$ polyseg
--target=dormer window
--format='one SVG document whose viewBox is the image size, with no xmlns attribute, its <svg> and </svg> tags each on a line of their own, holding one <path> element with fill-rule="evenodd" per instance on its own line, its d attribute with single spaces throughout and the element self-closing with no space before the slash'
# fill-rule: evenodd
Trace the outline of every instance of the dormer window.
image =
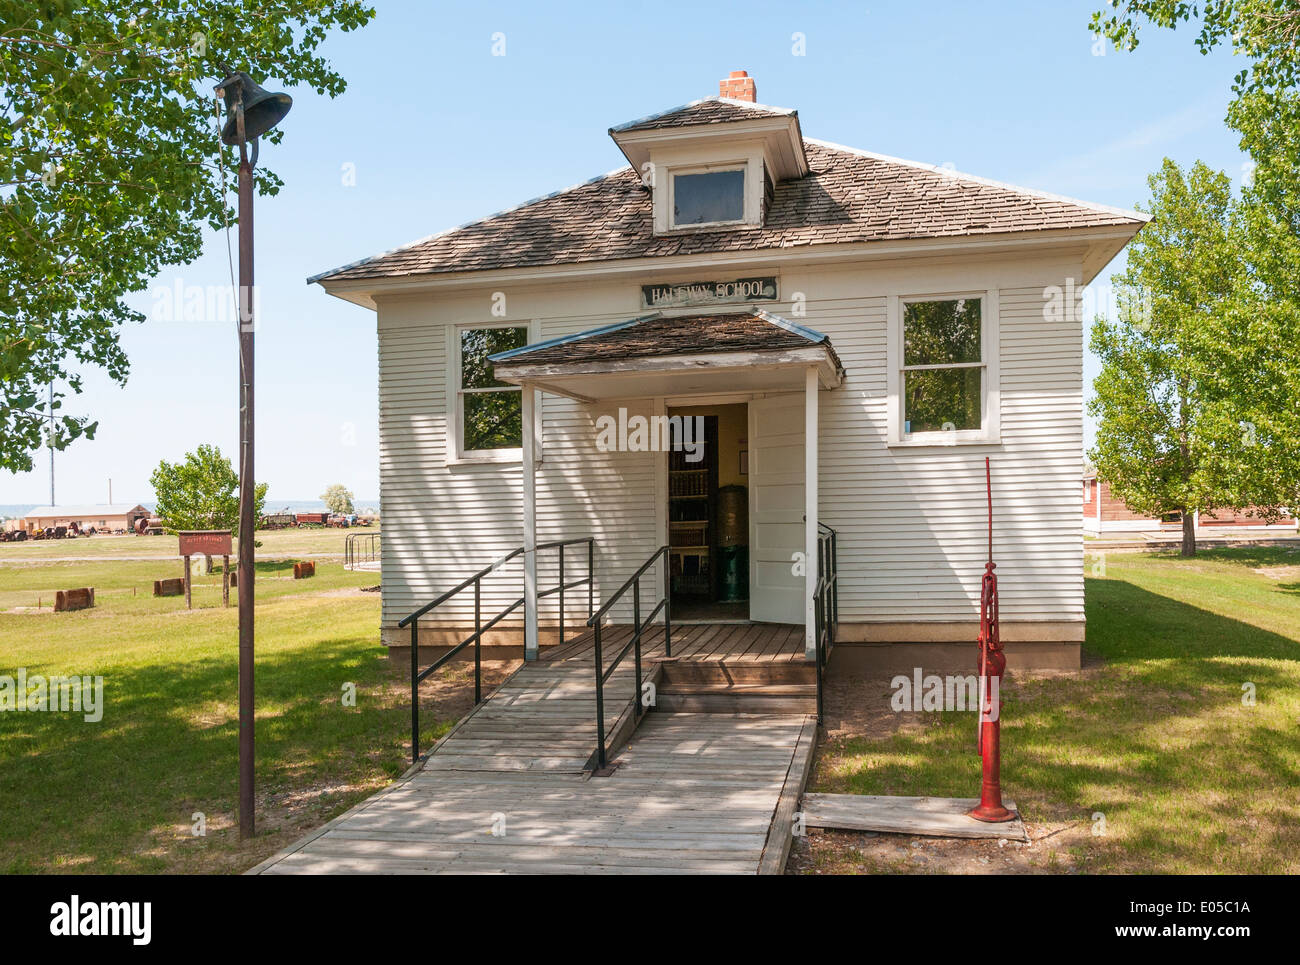
<svg viewBox="0 0 1300 965">
<path fill-rule="evenodd" d="M 654 235 L 685 234 L 695 232 L 737 231 L 761 229 L 781 183 L 805 177 L 810 171 L 796 112 L 757 103 L 754 81 L 743 71 L 736 71 L 719 85 L 719 95 L 610 129 L 610 133 L 644 186 L 651 191 Z"/>
<path fill-rule="evenodd" d="M 742 222 L 745 216 L 745 171 L 742 166 L 726 170 L 707 169 L 682 171 L 672 173 L 672 226 L 679 227 Z"/>
<path fill-rule="evenodd" d="M 734 144 L 724 145 L 726 152 L 720 156 L 715 145 L 708 152 L 697 147 L 685 150 L 674 146 L 658 150 L 652 155 L 655 174 L 653 182 L 655 233 L 660 234 L 683 232 L 757 228 L 762 225 L 765 208 L 765 189 L 769 182 L 760 145 Z"/>
</svg>

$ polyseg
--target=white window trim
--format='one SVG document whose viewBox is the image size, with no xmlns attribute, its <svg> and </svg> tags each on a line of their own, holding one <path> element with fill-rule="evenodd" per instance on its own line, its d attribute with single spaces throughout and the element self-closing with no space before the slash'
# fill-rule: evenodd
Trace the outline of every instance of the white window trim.
<svg viewBox="0 0 1300 965">
<path fill-rule="evenodd" d="M 1000 444 L 999 298 L 997 288 L 981 291 L 925 293 L 888 296 L 887 373 L 887 444 L 891 447 L 938 447 L 960 445 Z M 982 424 L 980 429 L 904 433 L 902 392 L 903 374 L 903 306 L 910 302 L 959 299 L 981 298 L 981 352 L 983 375 L 981 382 L 981 406 Z"/>
<path fill-rule="evenodd" d="M 538 341 L 535 322 L 528 320 L 503 321 L 495 320 L 490 322 L 462 322 L 447 326 L 446 406 L 449 422 L 447 436 L 448 444 L 445 461 L 447 466 L 490 464 L 522 464 L 522 448 L 464 451 L 463 426 L 463 399 L 461 363 L 461 333 L 466 330 L 487 329 L 522 328 L 527 330 L 527 344 Z M 534 431 L 536 456 L 540 456 L 541 442 L 541 407 L 539 403 L 535 408 Z"/>
</svg>

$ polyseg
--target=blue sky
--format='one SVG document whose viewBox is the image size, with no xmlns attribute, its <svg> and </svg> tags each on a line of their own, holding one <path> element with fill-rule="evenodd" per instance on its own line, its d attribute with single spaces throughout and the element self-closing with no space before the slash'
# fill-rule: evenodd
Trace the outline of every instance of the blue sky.
<svg viewBox="0 0 1300 965">
<path fill-rule="evenodd" d="M 306 277 L 615 169 L 624 161 L 606 132 L 611 125 L 718 92 L 717 81 L 735 68 L 751 72 L 761 102 L 796 108 L 809 136 L 1102 203 L 1128 207 L 1147 198 L 1146 177 L 1167 155 L 1186 165 L 1198 157 L 1240 181 L 1244 157 L 1223 121 L 1237 62 L 1227 52 L 1201 57 L 1189 29 L 1147 33 L 1138 52 L 1098 54 L 1086 24 L 1097 0 L 1026 3 L 725 3 L 456 4 L 377 0 L 378 16 L 365 30 L 331 37 L 324 51 L 350 84 L 335 101 L 298 89 L 282 145 L 266 147 L 261 159 L 287 182 L 278 197 L 257 199 L 257 280 L 259 285 L 257 477 L 271 485 L 267 504 L 314 498 L 334 481 L 369 499 L 378 495 L 375 319 L 373 313 L 329 297 Z M 152 499 L 148 478 L 155 465 L 209 441 L 233 457 L 237 438 L 236 340 L 233 323 L 150 319 L 122 336 L 133 367 L 125 389 L 94 373 L 67 409 L 99 419 L 98 436 L 55 456 L 59 503 L 105 502 L 111 477 L 116 502 Z M 166 271 L 132 302 L 145 313 L 158 315 L 158 287 L 216 290 L 229 285 L 226 241 L 215 233 L 198 263 Z M 0 474 L 0 504 L 48 502 L 48 461 L 43 452 L 29 475 Z M 495 33 L 505 35 L 505 56 L 492 55 Z M 806 54 L 792 54 L 794 33 L 804 34 Z"/>
</svg>

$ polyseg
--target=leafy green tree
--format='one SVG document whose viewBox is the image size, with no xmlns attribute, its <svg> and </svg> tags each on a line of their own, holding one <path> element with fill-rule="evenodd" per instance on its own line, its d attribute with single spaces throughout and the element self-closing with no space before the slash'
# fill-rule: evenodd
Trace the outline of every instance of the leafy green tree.
<svg viewBox="0 0 1300 965">
<path fill-rule="evenodd" d="M 1229 414 L 1241 427 L 1251 444 L 1244 452 L 1237 468 L 1238 492 L 1246 503 L 1267 508 L 1265 518 L 1275 518 L 1278 506 L 1300 512 L 1300 208 L 1294 217 L 1280 213 L 1274 205 L 1257 200 L 1253 192 L 1247 192 L 1248 203 L 1242 206 L 1242 234 L 1239 250 L 1243 263 L 1229 310 L 1227 338 L 1233 339 L 1235 349 L 1223 357 L 1213 373 L 1217 392 L 1234 397 L 1238 408 Z"/>
<path fill-rule="evenodd" d="M 1300 5 L 1293 0 L 1116 0 L 1112 10 L 1094 13 L 1091 26 L 1122 49 L 1136 50 L 1143 24 L 1170 30 L 1187 23 L 1196 29 L 1195 44 L 1202 53 L 1227 45 L 1246 65 L 1235 77 L 1226 121 L 1240 136 L 1240 145 L 1252 158 L 1243 189 L 1238 246 L 1242 265 L 1229 306 L 1231 350 L 1224 353 L 1204 389 L 1232 395 L 1236 405 L 1221 409 L 1224 424 L 1216 432 L 1226 435 L 1234 421 L 1254 444 L 1240 455 L 1235 475 L 1237 497 L 1259 506 L 1300 508 Z"/>
<path fill-rule="evenodd" d="M 320 497 L 332 514 L 352 514 L 354 510 L 354 494 L 342 484 L 331 484 Z"/>
<path fill-rule="evenodd" d="M 193 452 L 187 453 L 183 461 L 172 464 L 162 460 L 150 478 L 157 500 L 157 512 L 167 531 L 214 529 L 221 530 L 229 529 L 239 537 L 239 515 L 238 474 L 216 446 L 201 445 Z M 268 484 L 260 483 L 255 486 L 254 516 L 259 519 L 263 513 Z"/>
<path fill-rule="evenodd" d="M 1088 408 L 1098 420 L 1096 444 L 1089 454 L 1100 475 L 1134 512 L 1154 516 L 1181 513 L 1183 526 L 1182 555 L 1195 554 L 1194 513 L 1225 506 L 1244 508 L 1238 484 L 1242 462 L 1249 459 L 1251 441 L 1239 421 L 1239 400 L 1216 372 L 1224 359 L 1242 347 L 1232 335 L 1228 310 L 1241 270 L 1238 245 L 1239 215 L 1228 178 L 1197 161 L 1187 174 L 1167 158 L 1158 174 L 1150 176 L 1152 220 L 1129 246 L 1126 271 L 1113 277 L 1119 304 L 1118 319 L 1097 318 L 1090 345 L 1102 364 Z"/>
<path fill-rule="evenodd" d="M 1285 198 L 1293 211 L 1300 187 L 1300 5 L 1290 0 L 1112 0 L 1112 11 L 1103 10 L 1093 13 L 1090 28 L 1124 50 L 1137 50 L 1142 22 L 1159 28 L 1174 29 L 1180 24 L 1198 24 L 1195 46 L 1204 54 L 1223 44 L 1230 45 L 1234 54 L 1249 63 L 1235 77 L 1227 122 L 1242 135 L 1241 145 L 1257 163 L 1257 183 L 1277 200 Z"/>
<path fill-rule="evenodd" d="M 85 369 L 98 367 L 119 383 L 125 382 L 130 364 L 118 341 L 123 325 L 144 318 L 123 303 L 123 296 L 144 288 L 163 266 L 188 264 L 200 255 L 203 225 L 216 229 L 234 219 L 225 196 L 234 189 L 237 149 L 221 147 L 214 85 L 226 76 L 223 64 L 291 86 L 302 84 L 334 97 L 346 84 L 316 52 L 330 29 L 352 30 L 366 24 L 375 12 L 357 0 L 283 0 L 270 4 L 235 4 L 212 0 L 0 0 L 0 222 L 0 470 L 29 471 L 34 450 L 48 442 L 58 449 L 95 432 L 94 420 L 64 412 L 65 397 L 80 392 Z M 261 165 L 255 174 L 259 192 L 274 195 L 282 182 Z M 55 424 L 46 440 L 48 392 L 53 385 Z M 282 131 L 265 136 L 278 144 Z"/>
<path fill-rule="evenodd" d="M 948 365 L 981 361 L 981 302 L 977 299 L 955 299 L 908 303 L 904 309 L 904 365 Z M 981 426 L 981 374 L 979 368 L 944 368 L 906 371 L 904 380 L 905 418 L 912 432 L 975 429 Z"/>
<path fill-rule="evenodd" d="M 522 443 L 522 395 L 519 390 L 495 378 L 489 355 L 521 347 L 527 343 L 527 327 L 464 330 L 461 334 L 461 353 L 462 387 L 469 390 L 463 394 L 464 432 L 464 448 L 468 451 L 519 447 Z"/>
</svg>

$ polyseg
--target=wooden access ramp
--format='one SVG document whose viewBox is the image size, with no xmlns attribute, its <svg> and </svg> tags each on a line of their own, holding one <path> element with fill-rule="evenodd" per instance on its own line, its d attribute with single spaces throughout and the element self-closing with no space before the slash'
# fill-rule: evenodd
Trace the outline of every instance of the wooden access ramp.
<svg viewBox="0 0 1300 965">
<path fill-rule="evenodd" d="M 566 656 L 526 664 L 460 722 L 402 779 L 253 869 L 252 873 L 576 873 L 672 873 L 727 874 L 781 873 L 789 850 L 793 816 L 808 776 L 816 737 L 816 717 L 803 713 L 681 713 L 657 710 L 633 716 L 634 672 L 620 665 L 605 687 L 608 732 L 631 736 L 611 742 L 614 767 L 609 777 L 590 776 L 595 737 L 591 651 L 577 647 Z M 647 660 L 641 677 L 652 680 L 662 669 Z"/>
</svg>

